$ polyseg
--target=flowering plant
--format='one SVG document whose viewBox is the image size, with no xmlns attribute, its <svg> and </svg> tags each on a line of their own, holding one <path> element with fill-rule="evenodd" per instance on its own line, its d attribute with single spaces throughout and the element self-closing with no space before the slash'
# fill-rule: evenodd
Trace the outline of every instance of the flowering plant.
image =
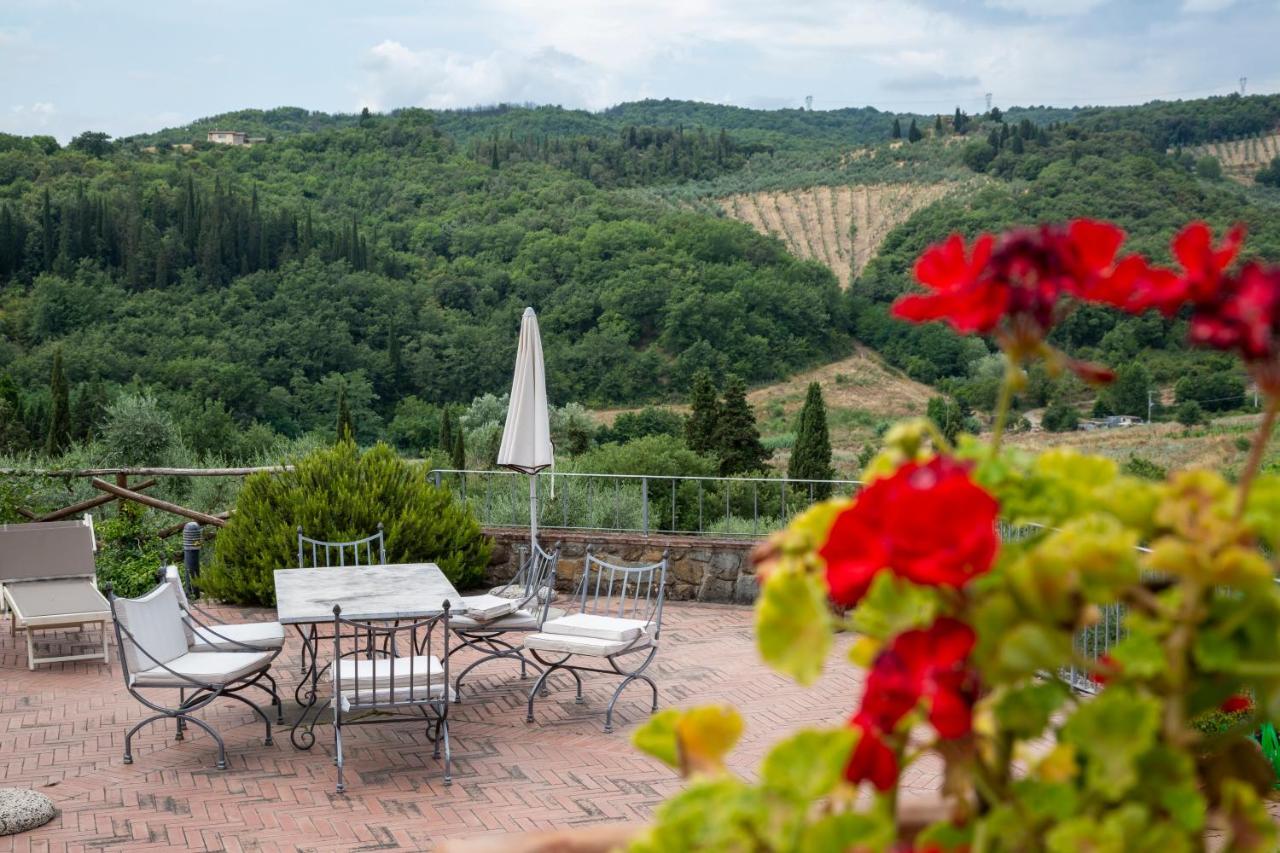
<svg viewBox="0 0 1280 853">
<path fill-rule="evenodd" d="M 947 851 L 1202 850 L 1214 831 L 1231 850 L 1275 850 L 1277 833 L 1262 801 L 1275 775 L 1252 735 L 1260 723 L 1280 719 L 1280 597 L 1271 556 L 1280 544 L 1280 476 L 1258 473 L 1280 403 L 1280 268 L 1237 263 L 1244 235 L 1237 227 L 1216 245 L 1207 226 L 1192 223 L 1173 239 L 1174 269 L 1120 252 L 1125 234 L 1106 222 L 1078 221 L 965 241 L 957 235 L 923 253 L 915 273 L 928 292 L 900 298 L 894 312 L 912 321 L 944 320 L 960 331 L 990 334 L 1006 354 L 1007 371 L 991 440 L 962 436 L 954 446 L 928 421 L 910 421 L 892 428 L 858 495 L 817 505 L 759 549 L 758 647 L 767 664 L 805 684 L 821 673 L 837 632 L 853 632 L 852 661 L 867 669 L 864 691 L 844 725 L 796 733 L 772 748 L 755 783 L 732 776 L 722 763 L 743 723 L 730 708 L 704 708 L 660 713 L 636 734 L 636 744 L 680 768 L 692 782 L 664 806 L 635 850 Z M 1007 411 L 1034 358 L 1103 383 L 1110 371 L 1077 362 L 1047 343 L 1052 327 L 1079 301 L 1189 316 L 1191 344 L 1237 352 L 1267 401 L 1248 461 L 1234 485 L 1213 470 L 1176 470 L 1161 484 L 1122 475 L 1113 461 L 1058 448 L 1036 455 L 999 447 Z M 900 799 L 904 769 L 927 754 L 941 759 L 940 810 L 926 827 L 905 820 Z M 1208 714 L 1226 721 L 1214 731 L 1196 723 Z"/>
</svg>

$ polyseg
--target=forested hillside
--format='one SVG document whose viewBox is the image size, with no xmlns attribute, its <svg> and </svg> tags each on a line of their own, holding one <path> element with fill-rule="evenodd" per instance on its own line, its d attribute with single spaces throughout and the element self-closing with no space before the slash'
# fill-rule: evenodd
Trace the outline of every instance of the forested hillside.
<svg viewBox="0 0 1280 853">
<path fill-rule="evenodd" d="M 332 423 L 339 388 L 343 388 L 365 439 L 377 436 L 404 398 L 464 402 L 508 383 L 519 315 L 526 304 L 540 308 L 553 398 L 608 404 L 662 397 L 699 367 L 732 368 L 756 382 L 846 353 L 836 279 L 825 268 L 790 257 L 780 244 L 742 225 L 605 193 L 563 169 L 537 162 L 478 163 L 438 130 L 431 115 L 411 111 L 356 126 L 286 137 L 252 148 L 215 147 L 148 154 L 88 136 L 59 151 L 16 136 L 0 140 L 0 369 L 16 385 L 33 436 L 46 415 L 49 366 L 59 350 L 72 385 L 142 383 L 160 392 L 175 412 L 223 410 L 244 426 L 256 421 L 290 435 Z"/>
<path fill-rule="evenodd" d="M 917 381 L 931 383 L 977 413 L 991 406 L 999 364 L 981 340 L 962 340 L 939 325 L 909 326 L 888 318 L 889 302 L 911 287 L 910 266 L 923 247 L 948 235 L 1082 216 L 1114 219 L 1132 232 L 1132 247 L 1163 258 L 1170 235 L 1189 219 L 1250 225 L 1252 252 L 1280 258 L 1280 190 L 1238 186 L 1179 146 L 1276 128 L 1280 97 L 1230 97 L 1123 108 L 1022 108 L 977 115 L 895 115 L 871 109 L 764 111 L 682 101 L 643 101 L 595 113 L 550 107 L 505 106 L 438 112 L 408 109 L 385 115 L 329 115 L 293 108 L 232 113 L 125 141 L 86 132 L 64 148 L 48 137 L 0 138 L 0 452 L 38 448 L 58 415 L 57 361 L 70 388 L 75 435 L 91 435 L 106 403 L 127 392 L 153 394 L 183 435 L 245 433 L 290 436 L 332 429 L 340 404 L 352 412 L 361 439 L 423 434 L 393 426 L 424 417 L 438 425 L 441 405 L 465 403 L 508 383 L 518 317 L 525 304 L 540 309 L 552 397 L 559 404 L 609 405 L 682 399 L 700 367 L 763 384 L 836 360 L 863 342 Z M 1185 380 L 1216 388 L 1221 370 L 1211 357 L 1185 349 L 1183 323 L 1087 308 L 1060 325 L 1058 344 L 1078 355 L 1142 367 L 1147 385 Z M 1072 381 L 1037 376 L 1020 405 L 1080 396 Z M 215 126 L 269 138 L 254 147 L 217 146 L 200 141 Z"/>
</svg>

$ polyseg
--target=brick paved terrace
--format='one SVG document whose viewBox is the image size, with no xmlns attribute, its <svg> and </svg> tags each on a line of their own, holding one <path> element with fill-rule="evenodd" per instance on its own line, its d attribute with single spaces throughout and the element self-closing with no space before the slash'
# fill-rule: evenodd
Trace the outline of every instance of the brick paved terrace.
<svg viewBox="0 0 1280 853">
<path fill-rule="evenodd" d="M 527 725 L 523 706 L 530 681 L 519 681 L 517 665 L 498 661 L 477 669 L 464 688 L 464 703 L 450 709 L 455 783 L 446 788 L 423 725 L 353 727 L 346 736 L 348 793 L 336 795 L 331 726 L 319 727 L 317 747 L 306 753 L 293 748 L 285 729 L 268 748 L 250 710 L 225 699 L 200 713 L 226 740 L 229 768 L 216 771 L 214 743 L 196 729 L 175 743 L 171 726 L 150 726 L 135 739 L 133 765 L 121 761 L 124 732 L 147 713 L 124 689 L 118 664 L 62 663 L 27 671 L 24 643 L 0 623 L 0 785 L 33 787 L 52 797 L 61 812 L 50 825 L 23 835 L 0 839 L 0 850 L 152 850 L 178 848 L 230 850 L 428 849 L 442 839 L 647 819 L 659 802 L 682 784 L 671 771 L 633 749 L 629 735 L 646 716 L 649 691 L 642 685 L 631 687 L 619 702 L 614 734 L 603 734 L 603 712 L 616 680 L 586 676 L 586 704 L 574 704 L 571 676 L 556 676 L 551 694 L 537 703 L 538 722 Z M 769 743 L 795 727 L 844 719 L 861 689 L 858 673 L 834 650 L 827 676 L 807 690 L 764 668 L 754 650 L 750 607 L 671 602 L 665 613 L 661 651 L 655 663 L 662 707 L 725 701 L 739 707 L 749 721 L 743 742 L 734 753 L 734 768 L 748 773 Z M 295 635 L 274 667 L 290 714 L 297 710 L 292 697 L 297 680 L 300 646 Z M 923 789 L 936 786 L 936 766 L 913 767 L 910 785 Z M 272 618 L 270 610 L 221 611 L 235 621 Z"/>
</svg>

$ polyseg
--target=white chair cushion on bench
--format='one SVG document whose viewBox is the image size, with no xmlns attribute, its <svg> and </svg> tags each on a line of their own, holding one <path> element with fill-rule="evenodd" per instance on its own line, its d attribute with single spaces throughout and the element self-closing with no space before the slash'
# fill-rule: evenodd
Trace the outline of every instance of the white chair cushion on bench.
<svg viewBox="0 0 1280 853">
<path fill-rule="evenodd" d="M 208 627 L 194 626 L 194 644 L 191 651 L 198 652 L 225 651 L 247 651 L 236 643 L 272 650 L 281 648 L 285 640 L 285 633 L 282 625 L 277 622 L 252 622 L 232 624 L 215 624 Z"/>
<path fill-rule="evenodd" d="M 545 622 L 542 629 L 543 633 L 615 641 L 630 642 L 641 635 L 648 623 L 642 620 L 578 613 Z"/>
<path fill-rule="evenodd" d="M 627 650 L 646 648 L 651 644 L 651 638 L 643 632 L 632 640 L 613 640 L 564 634 L 544 633 L 531 634 L 525 638 L 523 646 L 527 649 L 566 654 L 575 654 L 606 657 Z"/>
<path fill-rule="evenodd" d="M 490 594 L 464 596 L 461 600 L 461 608 L 465 610 L 465 615 L 478 622 L 488 622 L 510 614 L 517 609 L 517 601 L 513 599 Z M 451 624 L 455 618 L 451 617 Z"/>
<path fill-rule="evenodd" d="M 271 652 L 193 652 L 164 663 L 172 673 L 159 666 L 132 674 L 133 684 L 140 687 L 191 687 L 191 683 L 178 676 L 184 676 L 202 684 L 218 685 L 231 683 L 266 667 L 274 656 Z"/>
</svg>

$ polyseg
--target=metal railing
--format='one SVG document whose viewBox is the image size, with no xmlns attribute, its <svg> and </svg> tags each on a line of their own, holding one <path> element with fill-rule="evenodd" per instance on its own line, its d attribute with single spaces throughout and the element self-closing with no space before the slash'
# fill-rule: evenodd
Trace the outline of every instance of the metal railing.
<svg viewBox="0 0 1280 853">
<path fill-rule="evenodd" d="M 782 478 L 717 477 L 544 472 L 538 475 L 537 510 L 538 527 L 590 531 L 650 534 L 761 537 L 785 526 L 795 515 L 827 497 L 851 495 L 862 483 L 854 480 L 806 480 Z M 448 486 L 485 527 L 527 527 L 531 523 L 527 475 L 512 471 L 433 469 L 427 475 L 436 486 Z"/>
</svg>

